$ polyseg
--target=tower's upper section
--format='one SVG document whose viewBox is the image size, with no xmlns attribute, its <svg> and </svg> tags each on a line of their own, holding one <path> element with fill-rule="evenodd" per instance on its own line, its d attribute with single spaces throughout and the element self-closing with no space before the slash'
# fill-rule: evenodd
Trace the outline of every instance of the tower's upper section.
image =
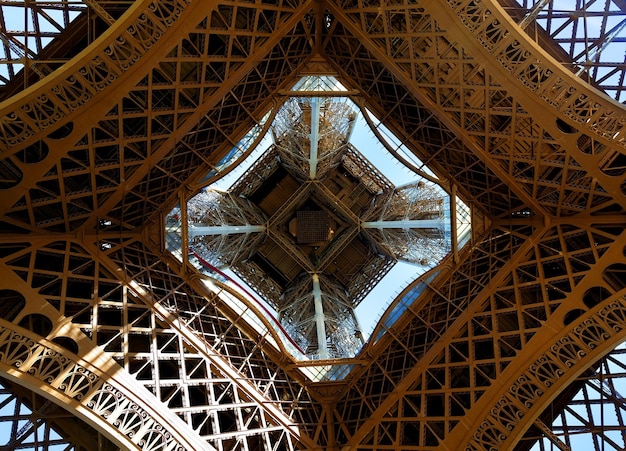
<svg viewBox="0 0 626 451">
<path fill-rule="evenodd" d="M 375 137 L 353 136 L 359 114 L 357 106 L 349 98 L 305 90 L 294 92 L 277 113 L 270 128 L 272 143 L 263 148 L 252 164 L 228 187 L 209 186 L 188 201 L 186 208 L 186 245 L 193 256 L 214 270 L 230 270 L 275 311 L 282 325 L 309 357 L 318 358 L 347 357 L 354 355 L 363 343 L 363 336 L 354 310 L 399 261 L 409 263 L 422 272 L 440 261 L 451 250 L 450 197 L 440 186 L 413 173 L 414 180 L 397 187 L 384 173 L 394 173 L 390 156 L 377 167 L 356 147 L 361 146 L 374 156 L 384 148 Z M 388 298 L 378 301 L 379 308 Z"/>
</svg>

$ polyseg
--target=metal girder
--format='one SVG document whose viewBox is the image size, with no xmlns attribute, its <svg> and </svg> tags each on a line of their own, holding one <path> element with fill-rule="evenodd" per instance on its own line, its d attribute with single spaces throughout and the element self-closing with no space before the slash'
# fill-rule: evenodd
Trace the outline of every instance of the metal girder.
<svg viewBox="0 0 626 451">
<path fill-rule="evenodd" d="M 29 389 L 4 379 L 0 382 L 1 404 L 4 414 L 0 418 L 1 428 L 9 434 L 3 436 L 3 444 L 6 449 L 34 446 L 46 451 L 61 446 L 81 446 L 87 449 L 115 450 L 119 448 L 101 432 L 78 418 L 74 413 L 66 411 L 63 407 L 37 395 Z"/>
<path fill-rule="evenodd" d="M 500 3 L 507 13 L 511 15 L 536 43 L 583 80 L 603 91 L 612 98 L 623 103 L 624 99 L 623 83 L 625 75 L 622 50 L 624 39 L 623 33 L 614 33 L 621 27 L 626 16 L 626 10 L 621 0 L 580 0 L 571 4 L 561 4 L 546 0 L 534 2 L 522 1 L 500 0 Z"/>
<path fill-rule="evenodd" d="M 190 439 L 217 448 L 340 448 L 346 445 L 361 449 L 470 449 L 528 447 L 542 434 L 563 450 L 570 446 L 569 436 L 582 431 L 551 424 L 550 420 L 569 411 L 565 398 L 625 336 L 624 273 L 624 109 L 569 71 L 581 39 L 608 38 L 615 43 L 623 2 L 607 1 L 604 12 L 585 11 L 601 19 L 599 35 L 559 35 L 565 28 L 580 29 L 582 16 L 559 17 L 550 4 L 526 1 L 502 7 L 494 1 L 401 2 L 397 4 L 352 2 L 163 2 L 134 2 L 126 15 L 114 22 L 101 39 L 38 84 L 2 103 L 1 147 L 0 313 L 11 316 L 9 305 L 26 292 L 28 305 L 22 315 L 43 314 L 59 329 L 66 326 L 77 343 L 103 357 L 94 367 L 116 362 L 116 376 L 149 390 L 159 412 L 182 419 Z M 275 335 L 264 330 L 263 336 L 239 313 L 204 294 L 200 277 L 158 249 L 163 215 L 172 202 L 188 199 L 188 191 L 207 184 L 205 168 L 214 168 L 261 116 L 282 102 L 299 73 L 331 68 L 349 90 L 413 151 L 482 216 L 483 229 L 433 279 L 410 286 L 386 314 L 377 334 L 357 359 L 326 364 L 334 370 L 345 364 L 345 381 L 307 382 L 304 370 L 274 345 Z M 595 86 L 623 94 L 623 65 L 603 66 L 606 50 L 595 40 L 589 47 L 600 49 L 585 72 Z M 600 440 L 611 438 L 600 419 L 583 417 L 585 431 Z M 32 382 L 46 370 L 40 365 L 30 373 L 6 365 L 18 382 Z M 62 348 L 31 330 L 30 340 L 49 347 L 48 358 Z M 618 391 L 591 384 L 607 402 L 619 405 Z M 580 404 L 590 411 L 599 400 L 587 395 Z M 569 61 L 555 59 L 562 44 Z M 527 25 L 516 11 L 530 14 Z M 624 431 L 621 415 L 614 431 Z M 306 362 L 306 371 L 317 371 L 316 365 Z M 2 339 L 2 349 L 17 341 Z M 578 6 L 600 5 L 580 0 Z"/>
<path fill-rule="evenodd" d="M 301 20 L 301 14 L 310 8 L 310 2 L 305 2 L 283 23 L 277 24 L 279 29 L 259 47 L 255 49 L 255 53 L 247 58 L 229 77 L 225 82 L 221 83 L 218 89 L 209 97 L 204 100 L 201 106 L 188 116 L 183 124 L 179 126 L 176 132 L 169 137 L 167 141 L 163 142 L 158 150 L 154 155 L 152 159 L 155 163 L 173 149 L 182 136 L 191 131 L 201 117 L 219 104 L 220 100 L 240 82 L 253 69 L 257 61 L 264 58 L 276 45 L 283 35 L 277 31 L 290 29 Z M 113 195 L 107 203 L 103 204 L 99 211 L 93 212 L 96 217 L 103 214 L 109 209 L 121 201 L 125 193 L 118 190 L 117 195 Z M 149 173 L 151 166 L 144 164 L 139 170 L 133 173 L 132 179 L 126 181 L 127 185 L 133 186 Z M 189 26 L 194 26 L 196 22 L 191 22 Z"/>
<path fill-rule="evenodd" d="M 406 369 L 404 376 L 394 385 L 393 391 L 388 394 L 368 420 L 362 423 L 359 428 L 350 438 L 349 443 L 359 444 L 365 436 L 370 433 L 374 424 L 382 422 L 387 415 L 396 408 L 403 395 L 412 388 L 424 373 L 428 371 L 428 367 L 440 356 L 444 347 L 450 341 L 442 337 L 436 343 L 432 343 L 428 352 L 421 356 L 418 364 Z M 485 303 L 491 294 L 488 290 L 483 290 L 480 294 L 472 299 L 471 304 L 465 307 L 445 334 L 451 336 L 460 332 L 471 319 L 474 312 L 483 308 Z M 515 267 L 521 259 L 525 258 L 529 249 L 536 244 L 541 233 L 537 233 L 533 241 L 528 241 L 512 255 L 511 260 L 506 262 L 489 283 L 494 287 L 506 280 L 509 276 L 511 269 Z M 419 317 L 421 309 L 417 308 L 412 309 L 412 314 Z M 380 346 L 380 352 L 384 352 L 384 347 Z"/>
<path fill-rule="evenodd" d="M 26 283 L 2 263 L 4 277 L 1 286 L 3 295 L 14 293 L 23 300 L 23 304 L 0 321 L 3 347 L 5 351 L 0 362 L 4 374 L 14 382 L 25 386 L 78 416 L 86 419 L 120 447 L 135 447 L 139 441 L 145 441 L 152 446 L 170 446 L 175 445 L 208 450 L 214 449 L 198 439 L 184 423 L 172 412 L 159 411 L 159 404 L 145 388 L 127 372 L 119 371 L 120 367 L 90 340 L 84 340 L 84 335 L 73 323 L 60 320 L 58 311 L 50 304 L 42 301 L 38 293 L 25 287 Z M 134 432 L 131 436 L 125 435 L 130 429 Z M 162 433 L 156 430 L 168 431 L 167 437 Z M 30 252 L 37 252 L 37 248 L 29 248 Z"/>
<path fill-rule="evenodd" d="M 420 90 L 413 79 L 411 78 L 411 74 L 399 67 L 396 63 L 379 44 L 374 42 L 368 34 L 354 23 L 352 19 L 347 16 L 339 8 L 331 7 L 331 11 L 337 18 L 376 58 L 379 61 L 393 74 L 420 103 L 426 106 L 436 117 L 459 137 L 466 146 L 473 150 L 474 153 L 480 155 L 487 161 L 491 160 L 491 155 L 486 154 L 483 148 L 479 146 L 469 134 L 440 110 L 439 106 L 437 105 Z M 489 166 L 502 180 L 506 180 L 508 185 L 515 189 L 516 185 L 508 173 L 502 171 L 500 167 L 492 162 Z M 543 210 L 535 200 L 525 192 L 518 192 L 518 194 L 533 210 L 537 214 L 542 214 Z"/>
<path fill-rule="evenodd" d="M 485 402 L 493 407 L 497 406 L 493 412 L 494 416 L 498 415 L 497 411 L 507 410 L 511 413 L 517 411 L 519 416 L 513 434 L 498 438 L 504 448 L 519 441 L 528 428 L 533 424 L 533 420 L 548 407 L 555 394 L 571 385 L 575 378 L 590 367 L 601 356 L 609 352 L 625 339 L 624 324 L 620 323 L 621 311 L 624 307 L 623 288 L 606 293 L 610 306 L 594 305 L 588 294 L 590 289 L 604 284 L 607 270 L 615 260 L 616 256 L 622 253 L 619 243 L 623 244 L 626 237 L 623 233 L 616 240 L 616 246 L 612 246 L 598 258 L 595 265 L 587 270 L 584 277 L 572 290 L 567 308 L 557 310 L 541 329 L 537 331 L 529 345 L 520 351 L 517 359 L 523 363 L 510 368 L 502 374 L 497 390 L 500 394 L 483 398 Z M 467 441 L 474 447 L 480 446 L 480 439 L 470 438 L 479 430 L 483 430 L 502 421 L 491 418 L 481 427 L 477 426 L 478 421 L 484 421 L 492 414 L 485 414 L 481 419 L 466 428 L 459 428 L 450 438 L 451 443 L 460 438 L 457 434 L 464 430 L 465 437 L 459 439 L 459 443 Z M 523 407 L 519 400 L 520 388 L 523 384 L 526 388 L 536 387 L 532 400 Z M 589 354 L 587 348 L 597 348 L 597 353 Z M 579 348 L 578 356 L 570 355 L 573 350 Z M 485 411 L 481 399 L 479 410 Z M 494 426 L 501 430 L 502 425 Z M 614 322 L 616 327 L 608 326 Z M 511 374 L 510 379 L 504 374 Z"/>
</svg>

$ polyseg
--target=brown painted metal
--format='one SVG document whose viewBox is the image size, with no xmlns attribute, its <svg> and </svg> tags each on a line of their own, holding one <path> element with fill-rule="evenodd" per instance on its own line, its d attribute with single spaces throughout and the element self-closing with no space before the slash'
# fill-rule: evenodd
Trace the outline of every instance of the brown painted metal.
<svg viewBox="0 0 626 451">
<path fill-rule="evenodd" d="M 6 388 L 25 403 L 29 396 L 61 404 L 96 430 L 88 439 L 150 449 L 187 442 L 211 449 L 416 449 L 528 449 L 540 438 L 562 449 L 573 448 L 574 427 L 552 424 L 580 405 L 591 410 L 598 400 L 590 395 L 571 400 L 580 387 L 601 387 L 605 402 L 614 403 L 619 425 L 610 425 L 624 436 L 624 409 L 619 404 L 618 371 L 606 362 L 621 362 L 620 344 L 626 337 L 625 233 L 626 217 L 626 110 L 599 89 L 623 101 L 623 85 L 600 76 L 601 59 L 588 62 L 582 77 L 576 77 L 575 53 L 555 44 L 558 11 L 549 6 L 523 29 L 518 26 L 536 2 L 449 0 L 444 2 L 258 1 L 149 0 L 133 2 L 96 2 L 105 11 L 76 21 L 61 20 L 49 49 L 28 57 L 26 75 L 10 74 L 0 108 L 0 362 Z M 200 275 L 164 250 L 163 219 L 177 202 L 188 198 L 247 131 L 286 99 L 294 83 L 304 74 L 331 73 L 469 205 L 474 213 L 474 236 L 432 278 L 414 283 L 423 292 L 394 324 L 382 322 L 357 359 L 325 363 L 345 376 L 338 381 L 314 382 L 306 376 L 314 365 L 301 365 L 273 343 L 273 332 L 260 333 L 233 307 L 205 291 Z M 57 428 L 68 442 L 79 444 L 80 423 L 65 415 L 48 428 Z M 598 37 L 610 34 L 610 16 L 624 18 L 618 1 L 606 2 Z M 583 424 L 597 440 L 616 440 L 592 414 Z M 7 2 L 1 2 L 3 49 L 17 38 L 6 21 Z M 45 17 L 46 4 L 25 1 L 21 13 Z M 16 418 L 0 418 L 11 425 L 11 440 L 20 439 Z M 61 63 L 55 71 L 41 78 L 56 55 Z M 75 45 L 76 26 L 89 38 Z M 70 1 L 47 7 L 69 12 Z M 42 42 L 46 32 L 32 30 L 35 41 Z M 623 74 L 622 60 L 611 69 Z M 568 36 L 572 50 L 579 36 Z"/>
</svg>

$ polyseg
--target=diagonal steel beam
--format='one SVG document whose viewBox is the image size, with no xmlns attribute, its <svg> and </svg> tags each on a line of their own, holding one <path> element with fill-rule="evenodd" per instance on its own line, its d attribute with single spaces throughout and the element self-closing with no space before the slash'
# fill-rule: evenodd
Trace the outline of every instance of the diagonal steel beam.
<svg viewBox="0 0 626 451">
<path fill-rule="evenodd" d="M 375 43 L 370 36 L 341 9 L 332 2 L 328 2 L 328 9 L 359 42 L 403 85 L 412 96 L 434 114 L 438 120 L 457 136 L 459 140 L 475 154 L 481 156 L 491 171 L 508 185 L 536 214 L 543 215 L 547 214 L 537 201 L 524 190 L 520 188 L 514 178 L 507 172 L 480 146 L 476 143 L 468 133 L 445 113 L 440 106 L 427 97 L 420 89 L 416 82 L 412 79 L 410 74 L 406 72 L 387 54 L 386 50 Z"/>
<path fill-rule="evenodd" d="M 128 285 L 139 298 L 155 312 L 201 355 L 217 368 L 219 372 L 235 385 L 269 417 L 273 423 L 285 430 L 309 449 L 317 449 L 317 444 L 309 436 L 300 431 L 299 426 L 270 399 L 256 387 L 252 381 L 242 374 L 216 349 L 209 343 L 203 339 L 183 321 L 166 308 L 144 288 L 129 276 L 124 269 L 120 267 L 108 257 L 92 247 L 85 246 L 100 263 L 105 267 L 123 283 Z"/>
<path fill-rule="evenodd" d="M 277 29 L 272 36 L 241 64 L 223 84 L 201 105 L 190 115 L 186 119 L 168 138 L 125 182 L 109 199 L 94 210 L 91 222 L 104 215 L 119 203 L 130 189 L 138 184 L 162 158 L 175 148 L 176 144 L 212 109 L 234 88 L 238 85 L 247 74 L 254 69 L 258 62 L 266 58 L 288 31 L 292 29 L 299 23 L 306 12 L 310 10 L 314 0 L 306 0 L 290 17 L 277 26 Z M 191 21 L 190 26 L 195 27 L 196 21 Z"/>
<path fill-rule="evenodd" d="M 524 261 L 528 253 L 540 240 L 546 229 L 545 225 L 543 229 L 536 230 L 532 238 L 526 241 L 500 270 L 485 288 L 478 293 L 464 311 L 450 327 L 446 330 L 444 335 L 423 355 L 414 367 L 406 373 L 394 389 L 377 407 L 369 419 L 364 421 L 349 441 L 351 446 L 357 446 L 375 426 L 379 424 L 387 417 L 407 391 L 413 387 L 420 375 L 428 369 L 432 361 L 444 351 L 451 337 L 455 336 L 474 315 L 486 303 L 496 287 L 503 282 L 520 262 Z M 382 347 L 378 352 L 384 351 Z"/>
</svg>

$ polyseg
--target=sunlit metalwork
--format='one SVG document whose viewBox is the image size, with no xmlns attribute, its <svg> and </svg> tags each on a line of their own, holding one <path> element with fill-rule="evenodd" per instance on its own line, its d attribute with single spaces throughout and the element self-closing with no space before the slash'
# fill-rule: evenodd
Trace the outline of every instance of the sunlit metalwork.
<svg viewBox="0 0 626 451">
<path fill-rule="evenodd" d="M 522 28 L 540 45 L 567 68 L 586 81 L 605 92 L 617 101 L 624 103 L 626 99 L 625 83 L 626 69 L 626 8 L 622 2 L 611 0 L 579 0 L 575 1 L 549 0 L 500 0 L 501 5 Z"/>
<path fill-rule="evenodd" d="M 304 91 L 290 99 L 282 106 L 271 127 L 274 142 L 252 167 L 238 179 L 228 191 L 204 190 L 186 203 L 187 228 L 179 228 L 166 222 L 168 232 L 180 233 L 182 243 L 185 231 L 192 258 L 199 258 L 205 266 L 231 269 L 274 309 L 282 326 L 309 359 L 352 358 L 364 344 L 364 336 L 353 310 L 400 258 L 425 267 L 437 264 L 450 249 L 450 211 L 444 204 L 445 194 L 441 188 L 418 182 L 396 189 L 386 177 L 369 163 L 349 141 L 358 115 L 348 98 L 304 96 Z M 178 206 L 168 217 L 178 214 Z"/>
<path fill-rule="evenodd" d="M 387 2 L 286 0 L 251 2 L 186 0 L 56 1 L 0 1 L 0 366 L 1 444 L 28 449 L 269 450 L 287 449 L 369 450 L 626 448 L 621 382 L 626 321 L 625 251 L 626 247 L 626 111 L 624 107 L 624 4 L 616 0 L 464 0 Z M 342 304 L 344 298 L 316 271 L 297 271 L 290 294 L 308 304 L 307 326 L 298 329 L 315 350 L 300 349 L 253 298 L 257 297 L 188 247 L 187 201 L 239 165 L 288 100 L 296 110 L 325 91 L 331 98 L 349 97 L 385 148 L 429 186 L 438 183 L 449 196 L 451 248 L 442 262 L 402 289 L 356 357 L 312 361 L 305 353 L 319 350 L 310 312 Z M 258 192 L 287 155 L 307 187 L 297 199 L 329 199 L 319 175 L 333 170 L 337 153 L 280 155 L 276 144 L 233 195 Z M 380 238 L 368 239 L 360 255 L 372 255 L 345 284 L 349 299 L 359 298 L 388 266 Z M 261 243 L 243 242 L 246 249 L 274 242 L 284 256 L 292 249 L 288 229 Z M 256 261 L 239 267 L 245 279 L 261 281 L 268 266 Z M 231 261 L 244 258 L 229 234 L 217 245 Z M 385 181 L 374 177 L 361 186 L 370 198 L 385 195 Z M 362 217 L 345 207 L 335 215 L 349 232 Z M 272 280 L 256 285 L 262 297 L 274 297 L 286 287 Z M 323 121 L 312 122 L 294 142 L 325 134 Z M 358 158 L 340 166 L 350 178 L 363 171 Z M 384 239 L 403 254 L 403 241 L 396 229 Z M 367 222 L 416 220 L 378 213 Z M 299 263 L 316 267 L 307 254 L 299 253 Z M 205 227 L 222 227 L 222 220 L 209 219 Z M 233 212 L 252 211 L 233 201 Z M 262 225 L 257 214 L 248 225 Z"/>
</svg>

